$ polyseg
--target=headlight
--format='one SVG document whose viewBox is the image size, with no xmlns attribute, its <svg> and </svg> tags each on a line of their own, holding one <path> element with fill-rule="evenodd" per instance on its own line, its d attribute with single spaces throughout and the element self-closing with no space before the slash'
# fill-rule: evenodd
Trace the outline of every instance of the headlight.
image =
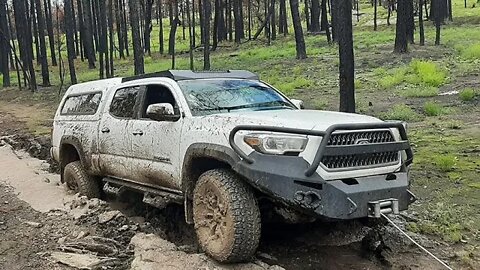
<svg viewBox="0 0 480 270">
<path fill-rule="evenodd" d="M 287 154 L 298 154 L 305 150 L 306 145 L 308 141 L 307 136 L 295 135 L 274 134 L 270 133 L 269 134 L 261 133 L 252 133 L 244 136 L 244 142 L 257 151 L 266 154 L 282 155 Z"/>
</svg>

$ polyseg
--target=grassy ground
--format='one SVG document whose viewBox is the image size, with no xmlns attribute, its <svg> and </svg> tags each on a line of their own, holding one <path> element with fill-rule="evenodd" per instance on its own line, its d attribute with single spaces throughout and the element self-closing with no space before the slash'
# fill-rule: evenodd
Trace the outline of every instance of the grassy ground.
<svg viewBox="0 0 480 270">
<path fill-rule="evenodd" d="M 445 23 L 442 29 L 442 45 L 434 46 L 434 29 L 431 22 L 425 22 L 426 46 L 412 45 L 408 54 L 402 55 L 393 54 L 394 33 L 395 25 L 386 26 L 386 11 L 380 7 L 379 31 L 373 32 L 372 7 L 366 4 L 361 6 L 361 17 L 354 29 L 356 65 L 356 94 L 358 111 L 385 119 L 400 119 L 410 122 L 409 134 L 416 153 L 412 173 L 414 181 L 411 189 L 420 197 L 410 212 L 419 220 L 411 222 L 408 227 L 411 231 L 423 233 L 453 246 L 457 251 L 456 258 L 467 266 L 479 266 L 480 221 L 480 143 L 480 7 L 463 9 L 463 0 L 453 0 L 454 21 Z M 258 73 L 263 80 L 271 83 L 291 97 L 304 99 L 308 108 L 336 110 L 338 106 L 338 48 L 327 44 L 325 35 L 306 35 L 308 60 L 295 60 L 295 45 L 292 34 L 285 37 L 281 36 L 268 47 L 263 39 L 238 45 L 224 42 L 212 56 L 212 68 L 217 69 L 248 69 Z M 37 93 L 19 92 L 16 88 L 0 89 L 0 110 L 9 111 L 24 121 L 32 132 L 43 134 L 48 133 L 48 120 L 52 117 L 58 101 L 58 76 L 55 70 L 52 74 L 52 82 L 57 86 L 41 89 Z M 146 71 L 150 72 L 168 69 L 171 64 L 168 57 L 155 53 L 145 59 Z M 88 70 L 86 64 L 77 60 L 79 81 L 94 80 L 98 78 L 98 70 Z M 115 61 L 116 73 L 119 77 L 133 74 L 132 59 Z M 188 69 L 188 54 L 184 53 L 177 57 L 177 69 Z M 178 51 L 187 51 L 187 41 L 182 40 L 180 27 L 177 37 Z M 195 67 L 201 69 L 202 53 L 199 49 L 195 54 Z M 158 52 L 158 43 L 154 42 L 153 50 Z M 472 6 L 476 1 L 468 0 L 468 7 Z M 153 39 L 158 40 L 155 29 Z M 396 22 L 393 16 L 391 22 Z"/>
</svg>

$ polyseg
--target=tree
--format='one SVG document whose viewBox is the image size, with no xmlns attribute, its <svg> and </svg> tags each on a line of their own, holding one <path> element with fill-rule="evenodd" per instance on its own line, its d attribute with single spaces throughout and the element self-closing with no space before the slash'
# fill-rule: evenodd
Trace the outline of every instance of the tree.
<svg viewBox="0 0 480 270">
<path fill-rule="evenodd" d="M 203 3 L 203 12 L 202 12 L 204 17 L 203 24 L 204 32 L 203 30 L 204 36 L 204 70 L 210 70 L 211 67 L 210 62 L 210 31 L 211 9 L 211 4 L 210 0 L 204 0 Z"/>
<path fill-rule="evenodd" d="M 411 44 L 415 43 L 414 42 L 414 33 L 415 29 L 414 16 L 414 9 L 413 0 L 403 0 L 406 2 L 406 6 L 407 10 L 406 9 L 407 18 L 406 33 L 408 42 Z"/>
<path fill-rule="evenodd" d="M 151 47 L 150 43 L 152 27 L 152 12 L 153 8 L 154 0 L 145 0 L 145 19 L 144 40 L 144 52 L 149 54 L 147 55 L 151 55 Z"/>
<path fill-rule="evenodd" d="M 374 0 L 374 31 L 377 31 L 377 14 L 378 0 Z"/>
<path fill-rule="evenodd" d="M 123 21 L 122 23 L 123 18 L 122 11 L 121 12 L 122 2 L 119 0 L 114 0 L 115 15 L 115 19 L 117 34 L 119 56 L 121 59 L 125 59 L 125 46 L 123 34 L 124 32 L 122 28 L 123 28 Z"/>
<path fill-rule="evenodd" d="M 445 0 L 432 0 L 431 9 L 432 15 L 434 22 L 436 30 L 435 46 L 436 45 L 440 45 L 441 25 L 448 16 L 447 1 Z"/>
<path fill-rule="evenodd" d="M 90 0 L 82 0 L 83 14 L 83 30 L 84 36 L 83 40 L 84 44 L 83 44 L 86 56 L 87 60 L 88 58 L 89 69 L 95 69 L 95 52 L 93 42 L 92 16 L 92 9 L 91 5 Z"/>
<path fill-rule="evenodd" d="M 141 43 L 140 26 L 139 19 L 139 9 L 137 0 L 129 0 L 130 16 L 130 20 L 132 35 L 134 55 L 134 71 L 135 75 L 144 74 L 144 54 L 143 49 Z"/>
<path fill-rule="evenodd" d="M 330 28 L 327 15 L 327 0 L 322 0 L 321 5 L 322 14 L 321 17 L 321 24 L 324 29 L 326 32 L 327 41 L 330 45 L 331 41 L 331 37 Z"/>
<path fill-rule="evenodd" d="M 299 4 L 298 0 L 290 0 L 290 4 L 293 24 L 294 28 L 294 32 L 296 45 L 296 58 L 299 59 L 303 59 L 307 58 L 307 57 L 304 38 L 303 31 L 301 24 L 299 10 Z"/>
<path fill-rule="evenodd" d="M 355 100 L 354 77 L 355 77 L 354 70 L 354 59 L 352 27 L 352 0 L 341 0 L 337 2 L 338 14 L 338 23 L 337 21 L 338 28 L 339 58 L 339 74 L 340 96 L 340 111 L 354 113 L 355 111 Z"/>
<path fill-rule="evenodd" d="M 9 33 L 7 17 L 8 16 L 7 11 L 6 4 L 7 6 L 7 0 L 0 0 L 0 71 L 3 75 L 3 87 L 9 87 L 10 85 L 9 61 L 8 57 L 10 53 L 10 47 L 9 42 L 10 38 L 8 34 Z"/>
<path fill-rule="evenodd" d="M 396 32 L 395 41 L 394 52 L 399 53 L 408 53 L 407 30 L 408 19 L 407 8 L 407 1 L 398 1 L 397 11 L 397 15 Z"/>
<path fill-rule="evenodd" d="M 418 8 L 419 12 L 418 14 L 419 22 L 419 43 L 422 47 L 425 43 L 424 26 L 423 19 L 423 1 L 425 0 L 419 0 L 419 4 Z"/>
<path fill-rule="evenodd" d="M 43 86 L 50 86 L 49 71 L 48 67 L 47 54 L 46 44 L 45 37 L 45 21 L 43 15 L 42 5 L 40 0 L 35 0 L 35 4 L 37 16 L 38 33 L 38 37 L 40 45 L 40 54 L 36 56 L 41 65 L 42 83 Z"/>
<path fill-rule="evenodd" d="M 319 32 L 321 31 L 320 22 L 321 7 L 320 6 L 320 0 L 311 0 L 311 16 L 310 31 L 316 33 L 314 32 Z"/>
<path fill-rule="evenodd" d="M 32 32 L 27 19 L 28 17 L 27 0 L 17 0 L 13 1 L 14 7 L 15 23 L 18 43 L 19 47 L 20 57 L 23 65 L 23 69 L 24 77 L 28 82 L 29 88 L 34 92 L 37 88 L 36 77 L 34 68 L 33 63 L 33 49 L 31 40 Z"/>
<path fill-rule="evenodd" d="M 56 52 L 55 47 L 55 41 L 53 27 L 53 21 L 52 12 L 51 1 L 49 0 L 44 0 L 44 4 L 46 23 L 47 31 L 49 39 L 50 54 L 51 56 L 52 66 L 57 66 Z"/>
<path fill-rule="evenodd" d="M 175 16 L 172 22 L 169 37 L 169 54 L 171 55 L 172 59 L 172 69 L 175 69 L 175 46 L 176 34 L 177 28 L 179 24 L 179 20 L 178 16 Z"/>
<path fill-rule="evenodd" d="M 186 0 L 186 8 L 188 24 L 189 40 L 189 50 L 190 70 L 194 70 L 194 65 L 193 46 L 194 48 L 193 39 L 193 33 L 192 28 L 196 27 L 194 25 L 192 26 L 191 14 L 190 9 L 190 4 L 189 0 Z M 194 4 L 194 2 L 191 3 Z"/>
<path fill-rule="evenodd" d="M 97 13 L 98 18 L 97 22 L 98 28 L 98 42 L 97 49 L 99 53 L 100 71 L 100 78 L 105 78 L 105 76 L 110 77 L 110 65 L 108 52 L 107 23 L 107 13 L 106 2 L 102 0 L 98 0 Z"/>
<path fill-rule="evenodd" d="M 72 28 L 73 20 L 72 22 L 73 16 L 71 15 L 72 9 L 72 0 L 65 0 L 64 4 L 65 20 L 65 25 L 66 37 L 67 47 L 68 61 L 70 77 L 71 84 L 76 84 L 77 82 L 74 59 L 75 55 L 74 41 L 73 26 Z"/>
<path fill-rule="evenodd" d="M 158 0 L 157 2 L 160 19 L 159 22 L 159 50 L 160 54 L 163 54 L 164 52 L 164 46 L 163 27 L 163 19 L 162 4 L 161 0 Z"/>
</svg>

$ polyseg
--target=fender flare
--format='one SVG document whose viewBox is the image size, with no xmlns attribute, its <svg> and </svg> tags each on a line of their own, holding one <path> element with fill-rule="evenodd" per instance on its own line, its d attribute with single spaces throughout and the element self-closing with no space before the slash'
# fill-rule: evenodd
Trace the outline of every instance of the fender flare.
<svg viewBox="0 0 480 270">
<path fill-rule="evenodd" d="M 64 167 L 67 165 L 63 159 L 63 150 L 62 150 L 64 145 L 70 145 L 74 147 L 77 152 L 80 161 L 83 167 L 88 170 L 88 164 L 87 158 L 83 149 L 82 145 L 80 141 L 77 137 L 71 135 L 67 135 L 62 137 L 60 142 L 59 157 L 60 171 L 61 177 L 61 181 L 63 184 L 63 175 Z"/>
</svg>

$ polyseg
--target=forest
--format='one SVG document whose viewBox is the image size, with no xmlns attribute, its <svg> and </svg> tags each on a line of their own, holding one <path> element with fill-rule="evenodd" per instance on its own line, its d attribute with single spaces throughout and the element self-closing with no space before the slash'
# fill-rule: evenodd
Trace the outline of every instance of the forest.
<svg viewBox="0 0 480 270">
<path fill-rule="evenodd" d="M 480 179 L 480 0 L 104 0 L 0 0 L 0 138 L 20 134 L 49 142 L 53 117 L 64 92 L 70 85 L 107 78 L 132 76 L 172 69 L 204 71 L 239 69 L 250 70 L 289 97 L 303 100 L 307 109 L 337 111 L 366 114 L 385 120 L 399 120 L 408 122 L 408 135 L 415 154 L 412 169 L 412 191 L 419 197 L 402 220 L 402 228 L 417 239 L 423 239 L 429 248 L 455 269 L 480 269 Z M 316 253 L 282 248 L 276 253 L 279 265 L 293 266 L 292 262 L 303 261 L 315 270 Z M 427 260 L 416 261 L 409 257 L 394 250 L 390 262 L 406 269 L 440 269 L 435 262 Z M 374 267 L 367 263 L 365 268 L 376 269 L 379 254 L 375 254 Z M 411 245 L 404 252 L 412 252 Z M 331 269 L 343 268 L 336 264 Z"/>
</svg>

